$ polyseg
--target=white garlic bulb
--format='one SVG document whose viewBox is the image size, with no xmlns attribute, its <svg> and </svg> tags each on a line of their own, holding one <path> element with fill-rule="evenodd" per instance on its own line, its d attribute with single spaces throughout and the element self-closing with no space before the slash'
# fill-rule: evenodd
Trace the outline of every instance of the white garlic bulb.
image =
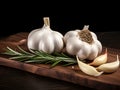
<svg viewBox="0 0 120 90">
<path fill-rule="evenodd" d="M 97 68 L 94 68 L 94 67 L 82 62 L 82 61 L 79 60 L 78 56 L 76 56 L 78 64 L 79 67 L 81 71 L 91 76 L 100 76 L 103 72 L 104 71 L 100 71 L 100 72 L 95 69 Z"/>
<path fill-rule="evenodd" d="M 44 24 L 42 28 L 38 29 L 36 29 L 30 32 L 28 36 L 28 38 L 27 45 L 29 50 L 33 49 L 35 50 L 39 50 L 47 53 L 60 52 L 63 48 L 64 47 L 63 36 L 62 34 L 56 31 L 53 31 L 50 27 L 49 17 L 44 17 L 43 20 L 44 20 Z"/>
<path fill-rule="evenodd" d="M 92 32 L 89 30 L 88 31 L 89 25 L 85 25 L 83 29 L 82 30 L 78 30 L 68 31 L 64 36 L 64 41 L 66 45 L 66 50 L 68 54 L 72 55 L 76 55 L 80 58 L 79 59 L 83 60 L 84 59 L 94 60 L 101 52 L 102 50 L 102 45 L 101 43 L 97 38 L 96 34 Z"/>
<path fill-rule="evenodd" d="M 111 73 L 117 71 L 120 65 L 120 63 L 118 55 L 117 56 L 117 60 L 116 61 L 103 64 L 97 67 L 97 70 L 106 72 L 107 73 Z"/>
</svg>

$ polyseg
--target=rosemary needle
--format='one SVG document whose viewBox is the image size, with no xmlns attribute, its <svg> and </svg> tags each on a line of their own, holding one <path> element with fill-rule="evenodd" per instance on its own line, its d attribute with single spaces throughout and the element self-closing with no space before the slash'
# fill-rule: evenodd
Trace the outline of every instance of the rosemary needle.
<svg viewBox="0 0 120 90">
<path fill-rule="evenodd" d="M 32 52 L 29 52 L 24 50 L 19 46 L 17 46 L 19 50 L 20 51 L 13 50 L 12 48 L 8 47 L 7 48 L 7 49 L 3 54 L 9 55 L 10 57 L 9 59 L 17 60 L 22 62 L 29 63 L 38 63 L 47 64 L 51 64 L 52 67 L 57 65 L 60 64 L 64 66 L 72 65 L 73 64 L 77 64 L 77 63 L 76 59 L 67 55 L 63 53 L 56 53 L 50 54 L 40 51 L 36 50 L 32 50 Z"/>
</svg>

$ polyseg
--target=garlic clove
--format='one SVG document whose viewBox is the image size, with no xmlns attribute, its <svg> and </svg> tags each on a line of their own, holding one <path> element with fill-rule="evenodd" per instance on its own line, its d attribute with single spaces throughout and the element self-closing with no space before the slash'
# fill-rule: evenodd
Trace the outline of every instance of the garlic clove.
<svg viewBox="0 0 120 90">
<path fill-rule="evenodd" d="M 105 73 L 110 73 L 114 72 L 118 69 L 120 65 L 119 56 L 117 54 L 117 60 L 113 62 L 103 64 L 96 68 L 97 70 L 107 72 Z"/>
<path fill-rule="evenodd" d="M 78 32 L 73 31 L 69 31 L 64 35 L 64 39 L 63 37 L 65 44 L 69 38 L 78 36 Z"/>
<path fill-rule="evenodd" d="M 69 38 L 67 41 L 66 48 L 67 53 L 69 53 L 71 55 L 76 55 L 77 53 L 82 47 L 83 46 L 82 41 L 81 41 L 76 37 L 71 37 L 73 38 Z"/>
<path fill-rule="evenodd" d="M 94 42 L 98 49 L 98 55 L 100 55 L 102 51 L 102 45 L 100 41 L 96 40 L 93 40 L 96 42 Z"/>
<path fill-rule="evenodd" d="M 52 33 L 53 37 L 55 37 L 54 40 L 53 44 L 54 42 L 54 51 L 57 52 L 61 52 L 64 46 L 64 43 L 62 38 L 63 38 L 62 34 L 55 31 L 53 32 Z"/>
<path fill-rule="evenodd" d="M 55 47 L 53 43 L 55 42 L 53 40 L 50 34 L 49 36 L 48 34 L 49 38 L 47 36 L 43 36 L 43 38 L 39 40 L 38 46 L 38 50 L 48 53 L 50 53 L 54 52 L 54 47 Z"/>
<path fill-rule="evenodd" d="M 77 55 L 81 61 L 82 60 L 87 59 L 87 58 L 89 55 L 91 51 L 91 45 L 87 44 L 89 43 L 83 42 L 82 41 L 83 45 L 81 48 L 81 50 L 80 48 L 77 54 Z"/>
<path fill-rule="evenodd" d="M 91 51 L 87 59 L 89 60 L 93 60 L 97 57 L 98 53 L 98 50 L 97 45 L 93 44 L 92 46 L 91 44 Z"/>
<path fill-rule="evenodd" d="M 104 71 L 100 71 L 100 72 L 95 69 L 97 68 L 94 68 L 94 67 L 84 63 L 83 62 L 79 60 L 78 56 L 76 56 L 78 64 L 79 67 L 81 71 L 88 75 L 93 76 L 100 76 L 103 72 Z"/>
<path fill-rule="evenodd" d="M 94 40 L 98 40 L 97 35 L 93 32 L 91 31 L 92 36 Z"/>
<path fill-rule="evenodd" d="M 95 58 L 93 62 L 89 63 L 89 65 L 98 66 L 107 62 L 107 54 L 108 56 L 107 52 L 107 48 L 106 47 L 105 53 Z"/>
</svg>

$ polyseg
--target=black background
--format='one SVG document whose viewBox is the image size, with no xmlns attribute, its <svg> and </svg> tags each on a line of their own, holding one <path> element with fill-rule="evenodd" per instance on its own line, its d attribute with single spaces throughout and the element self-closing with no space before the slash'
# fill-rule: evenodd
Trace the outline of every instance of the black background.
<svg viewBox="0 0 120 90">
<path fill-rule="evenodd" d="M 25 0 L 23 1 L 13 0 L 15 1 L 10 0 L 9 1 L 1 2 L 0 3 L 0 38 L 3 37 L 9 36 L 9 35 L 21 32 L 29 32 L 35 29 L 40 28 L 43 26 L 43 17 L 47 16 L 50 17 L 51 29 L 58 31 L 64 34 L 65 33 L 70 30 L 77 29 L 82 29 L 84 25 L 90 25 L 90 30 L 96 32 L 111 32 L 111 31 L 115 32 L 120 31 L 119 28 L 120 24 L 119 23 L 120 21 L 119 16 L 119 6 L 117 2 L 116 3 L 110 2 L 110 1 L 106 3 L 104 2 L 98 2 L 98 0 L 95 1 L 90 3 L 89 2 L 84 0 L 86 2 L 81 2 L 78 0 L 78 2 L 75 1 L 71 2 L 71 0 L 66 0 L 66 2 L 60 2 L 57 0 L 56 1 L 56 2 L 52 0 L 48 0 L 51 2 L 49 2 L 45 0 L 44 2 L 42 1 L 37 2 L 34 0 L 34 2 L 29 0 L 25 2 Z M 6 82 L 7 78 L 5 81 L 2 78 L 1 87 L 3 84 L 3 89 L 4 87 L 11 87 L 11 84 L 15 84 L 14 83 L 14 79 L 13 82 L 13 83 L 10 82 L 13 78 L 11 78 L 17 74 L 17 73 L 11 77 L 8 77 L 8 82 Z M 105 43 L 107 39 L 108 41 L 107 45 L 112 42 L 109 38 L 105 39 L 104 37 Z M 19 78 L 20 73 L 18 76 L 14 77 L 18 83 L 19 83 L 16 78 Z M 43 84 L 47 84 L 45 83 L 50 80 L 47 79 L 46 81 L 46 78 Z M 19 87 L 19 84 L 16 85 L 15 87 L 15 85 L 11 88 Z M 23 85 L 27 85 L 23 83 L 24 84 L 20 84 L 21 88 Z M 68 85 L 66 85 L 63 83 L 60 85 L 65 85 L 63 88 Z M 115 41 L 119 41 L 117 39 L 117 37 Z M 32 82 L 34 78 L 33 78 L 29 80 L 32 80 Z M 22 80 L 20 80 L 20 83 L 21 83 Z M 118 34 L 114 34 L 112 35 L 116 35 Z M 6 75 L 3 77 L 6 77 L 7 73 Z M 35 79 L 36 81 L 36 77 L 35 75 Z M 32 83 L 36 83 L 35 81 Z M 28 86 L 29 88 L 29 84 L 28 82 Z M 51 83 L 51 87 L 53 86 Z M 112 43 L 115 45 L 117 44 Z M 12 75 L 12 73 L 9 74 Z M 25 74 L 23 73 L 22 73 L 23 75 Z M 28 76 L 27 76 L 28 78 L 30 77 Z M 77 88 L 76 85 L 75 88 Z M 39 84 L 34 84 L 37 85 Z"/>
<path fill-rule="evenodd" d="M 100 32 L 119 31 L 119 9 L 118 5 L 117 5 L 112 2 L 112 4 L 106 3 L 102 3 L 98 2 L 90 3 L 88 1 L 84 2 L 75 2 L 70 1 L 65 3 L 66 2 L 58 2 L 60 1 L 54 2 L 56 1 L 52 2 L 44 1 L 46 2 L 41 1 L 37 2 L 29 1 L 23 2 L 18 1 L 10 2 L 6 1 L 8 2 L 1 3 L 1 14 L 0 21 L 1 25 L 0 30 L 0 37 L 3 37 L 20 32 L 29 32 L 35 29 L 40 28 L 43 26 L 43 17 L 48 16 L 46 17 L 50 17 L 51 30 L 52 29 L 58 31 L 64 34 L 65 33 L 70 30 L 78 29 L 82 29 L 84 25 L 90 25 L 90 30 L 96 32 Z"/>
</svg>

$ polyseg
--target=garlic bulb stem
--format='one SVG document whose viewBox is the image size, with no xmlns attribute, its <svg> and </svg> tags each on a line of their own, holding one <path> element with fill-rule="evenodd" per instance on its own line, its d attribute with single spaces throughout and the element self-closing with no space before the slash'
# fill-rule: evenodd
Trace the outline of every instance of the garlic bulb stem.
<svg viewBox="0 0 120 90">
<path fill-rule="evenodd" d="M 43 19 L 45 27 L 46 26 L 50 26 L 50 21 L 49 17 L 44 17 Z"/>
<path fill-rule="evenodd" d="M 81 30 L 88 30 L 89 29 L 89 25 L 84 25 L 83 29 Z"/>
<path fill-rule="evenodd" d="M 76 56 L 78 64 L 79 67 L 81 71 L 91 76 L 100 76 L 103 72 L 104 71 L 100 71 L 100 72 L 95 69 L 97 68 L 94 68 L 94 67 L 84 63 L 83 62 L 79 60 L 78 56 Z"/>
</svg>

